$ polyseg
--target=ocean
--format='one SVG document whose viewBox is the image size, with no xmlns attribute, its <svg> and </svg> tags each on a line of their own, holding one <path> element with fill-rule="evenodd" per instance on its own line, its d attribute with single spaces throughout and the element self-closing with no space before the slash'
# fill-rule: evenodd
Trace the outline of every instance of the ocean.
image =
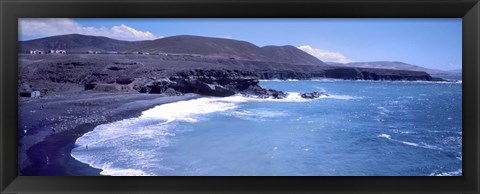
<svg viewBox="0 0 480 194">
<path fill-rule="evenodd" d="M 76 146 L 71 153 L 74 158 L 95 168 L 102 169 L 101 175 L 128 176 L 200 176 L 204 175 L 289 176 L 462 176 L 462 82 L 410 82 L 330 80 L 292 81 L 261 81 L 261 87 L 289 92 L 287 99 L 260 99 L 238 96 L 224 97 L 207 97 L 161 105 L 145 111 L 138 117 L 101 125 L 77 139 Z M 325 91 L 329 96 L 311 100 L 300 98 L 299 92 Z"/>
</svg>

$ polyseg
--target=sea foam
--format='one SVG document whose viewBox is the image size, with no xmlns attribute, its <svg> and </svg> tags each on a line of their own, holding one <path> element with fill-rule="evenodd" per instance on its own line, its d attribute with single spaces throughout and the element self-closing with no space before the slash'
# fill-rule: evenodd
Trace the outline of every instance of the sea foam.
<svg viewBox="0 0 480 194">
<path fill-rule="evenodd" d="M 100 173 L 101 175 L 120 176 L 153 176 L 141 170 L 137 169 L 126 169 L 116 168 L 112 168 L 110 163 L 107 163 L 102 166 L 102 170 Z"/>
<path fill-rule="evenodd" d="M 435 146 L 424 143 L 425 142 L 417 143 L 411 142 L 398 140 L 394 139 L 392 139 L 390 135 L 386 134 L 381 134 L 376 137 L 378 137 L 385 138 L 391 141 L 401 143 L 405 145 L 416 147 L 424 148 L 427 149 L 438 150 L 442 150 L 442 149 Z"/>
<path fill-rule="evenodd" d="M 457 171 L 447 172 L 435 173 L 431 173 L 430 176 L 461 176 L 462 174 L 462 169 L 458 169 Z"/>
<path fill-rule="evenodd" d="M 197 99 L 172 103 L 160 105 L 158 106 L 143 112 L 140 118 L 151 118 L 164 119 L 168 123 L 177 120 L 185 121 L 190 122 L 195 122 L 198 120 L 193 116 L 197 115 L 210 113 L 229 110 L 237 107 L 235 101 L 223 100 L 220 98 L 201 98 Z M 241 102 L 240 100 L 236 102 Z"/>
</svg>

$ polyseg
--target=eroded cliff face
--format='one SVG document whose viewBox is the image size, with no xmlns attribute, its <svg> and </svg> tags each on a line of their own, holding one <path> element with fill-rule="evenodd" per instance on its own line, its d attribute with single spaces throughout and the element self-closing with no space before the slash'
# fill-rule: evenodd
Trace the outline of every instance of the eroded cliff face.
<svg viewBox="0 0 480 194">
<path fill-rule="evenodd" d="M 432 81 L 433 79 L 428 73 L 424 72 L 417 71 L 397 70 L 384 69 L 362 68 L 335 68 L 331 69 L 325 70 L 325 77 L 328 78 L 342 79 L 351 80 L 377 80 L 398 81 Z"/>
<path fill-rule="evenodd" d="M 146 93 L 163 93 L 177 95 L 184 93 L 196 93 L 209 96 L 225 97 L 237 94 L 250 95 L 265 98 L 282 98 L 286 97 L 286 93 L 270 89 L 262 88 L 259 84 L 258 77 L 254 72 L 233 70 L 210 70 L 196 69 L 198 70 L 181 71 L 170 77 L 157 80 L 144 81 L 139 81 L 135 87 L 139 92 Z"/>
<path fill-rule="evenodd" d="M 196 93 L 209 96 L 214 96 L 223 97 L 238 94 L 257 96 L 263 98 L 282 98 L 286 97 L 286 93 L 275 90 L 262 88 L 259 84 L 259 79 L 294 79 L 305 80 L 317 78 L 331 78 L 351 80 L 422 80 L 429 81 L 433 78 L 426 73 L 418 72 L 411 73 L 402 71 L 395 72 L 364 69 L 341 68 L 309 73 L 289 71 L 258 72 L 234 70 L 196 69 L 176 72 L 169 76 L 159 79 L 136 78 L 134 79 L 123 79 L 117 80 L 116 84 L 133 84 L 132 89 L 142 93 L 164 93 L 170 95 L 180 95 L 184 93 Z M 309 93 L 301 96 L 305 98 L 317 98 L 325 94 L 319 93 Z M 93 89 L 97 87 L 96 83 L 88 83 L 84 85 L 86 90 Z M 97 86 L 104 87 L 103 83 Z"/>
</svg>

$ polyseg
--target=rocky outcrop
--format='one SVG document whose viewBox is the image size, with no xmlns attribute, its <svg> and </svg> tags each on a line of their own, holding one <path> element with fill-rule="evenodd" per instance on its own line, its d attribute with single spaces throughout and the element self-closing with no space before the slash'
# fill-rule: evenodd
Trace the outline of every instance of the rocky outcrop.
<svg viewBox="0 0 480 194">
<path fill-rule="evenodd" d="M 274 79 L 285 80 L 290 79 L 305 80 L 323 78 L 327 78 L 349 80 L 374 80 L 397 81 L 419 81 L 417 80 L 426 81 L 433 81 L 434 79 L 428 74 L 424 72 L 416 71 L 396 70 L 384 69 L 362 68 L 341 67 L 337 68 L 324 69 L 316 71 L 302 71 L 284 70 L 264 71 L 260 71 L 256 72 L 258 78 L 267 80 Z M 441 80 L 441 78 L 435 78 L 435 80 Z"/>
<path fill-rule="evenodd" d="M 419 71 L 396 70 L 386 69 L 362 68 L 345 68 L 336 68 L 325 70 L 325 77 L 330 78 L 350 80 L 376 80 L 399 81 L 403 80 L 408 81 L 415 81 L 419 80 L 424 81 L 432 81 L 433 79 L 428 73 Z"/>
<path fill-rule="evenodd" d="M 311 92 L 309 93 L 302 93 L 299 95 L 303 98 L 308 99 L 313 99 L 318 98 L 323 96 L 327 96 L 329 95 L 322 92 Z"/>
<path fill-rule="evenodd" d="M 153 93 L 157 94 L 164 93 L 169 93 L 173 95 L 178 95 L 182 93 L 195 93 L 210 96 L 224 97 L 234 95 L 239 93 L 244 95 L 260 97 L 261 98 L 269 98 L 280 99 L 286 97 L 286 93 L 277 90 L 267 89 L 261 87 L 255 73 L 246 71 L 224 70 L 210 70 L 196 69 L 198 70 L 181 71 L 168 78 L 139 82 L 133 87 L 142 93 Z"/>
<path fill-rule="evenodd" d="M 265 98 L 282 99 L 286 97 L 288 95 L 285 92 L 272 89 L 267 89 L 263 88 L 258 85 L 254 85 L 242 91 L 241 90 L 240 94 L 251 97 L 257 97 L 265 99 Z"/>
<path fill-rule="evenodd" d="M 287 96 L 285 92 L 269 89 L 262 88 L 259 84 L 259 79 L 295 79 L 306 80 L 314 78 L 332 78 L 354 80 L 414 80 L 437 81 L 438 79 L 432 77 L 424 72 L 397 71 L 377 69 L 347 68 L 336 68 L 316 72 L 304 73 L 292 71 L 281 71 L 261 72 L 221 69 L 223 70 L 211 69 L 199 69 L 176 71 L 165 77 L 158 79 L 143 77 L 139 78 L 120 77 L 111 82 L 103 83 L 92 82 L 84 84 L 86 90 L 106 91 L 110 92 L 121 91 L 137 91 L 141 93 L 163 94 L 170 95 L 181 95 L 185 93 L 195 93 L 208 96 L 224 97 L 239 94 L 247 96 L 253 96 L 261 98 L 266 98 L 281 99 Z M 312 99 L 327 95 L 321 92 L 301 93 L 301 98 Z"/>
</svg>

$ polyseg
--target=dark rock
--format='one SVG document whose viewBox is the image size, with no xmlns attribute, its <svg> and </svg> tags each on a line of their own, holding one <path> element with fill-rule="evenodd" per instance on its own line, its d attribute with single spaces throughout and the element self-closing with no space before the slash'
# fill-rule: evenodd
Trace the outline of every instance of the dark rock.
<svg viewBox="0 0 480 194">
<path fill-rule="evenodd" d="M 144 82 L 143 85 L 136 85 L 134 88 L 143 93 L 164 93 L 168 90 L 172 90 L 176 92 L 185 93 L 195 93 L 210 96 L 226 97 L 240 93 L 251 96 L 257 96 L 263 98 L 271 98 L 278 99 L 285 98 L 287 94 L 283 92 L 275 90 L 262 88 L 259 84 L 259 80 L 255 78 L 256 74 L 252 72 L 233 70 L 216 70 L 212 69 L 208 70 L 202 69 L 194 69 L 192 70 L 180 71 L 167 79 L 163 79 L 151 82 Z M 176 95 L 179 93 L 173 93 Z"/>
<path fill-rule="evenodd" d="M 173 90 L 175 89 L 169 88 L 167 89 L 163 92 L 163 93 L 169 96 L 179 96 L 183 95 L 183 93 Z"/>
<path fill-rule="evenodd" d="M 328 78 L 342 79 L 351 80 L 356 80 L 363 79 L 363 76 L 358 69 L 352 68 L 334 68 L 336 69 L 331 69 L 325 70 L 325 76 Z"/>
<path fill-rule="evenodd" d="M 94 89 L 97 84 L 95 83 L 86 83 L 84 86 L 84 90 L 90 90 Z"/>
<path fill-rule="evenodd" d="M 204 95 L 213 96 L 224 97 L 233 95 L 237 92 L 233 90 L 225 87 L 217 83 L 210 83 L 193 78 L 189 78 L 178 82 L 180 83 L 171 86 L 176 90 L 186 93 L 190 93 L 190 92 Z"/>
<path fill-rule="evenodd" d="M 309 93 L 302 93 L 299 95 L 303 98 L 308 99 L 313 99 L 318 98 L 322 96 L 328 96 L 328 95 L 322 92 L 311 92 Z"/>
<path fill-rule="evenodd" d="M 147 86 L 148 89 L 144 89 L 144 91 L 148 91 L 149 93 L 158 94 L 162 93 L 164 90 L 162 90 L 162 87 L 158 85 L 154 85 L 150 87 Z"/>
<path fill-rule="evenodd" d="M 115 82 L 119 84 L 126 85 L 130 84 L 136 79 L 132 78 L 117 78 Z"/>
<path fill-rule="evenodd" d="M 162 79 L 155 81 L 146 83 L 141 89 L 139 92 L 143 92 L 143 93 L 147 92 L 151 93 L 155 93 L 157 94 L 162 93 L 175 84 L 175 82 L 173 82 L 167 79 Z"/>
<path fill-rule="evenodd" d="M 263 88 L 258 85 L 254 85 L 245 90 L 240 92 L 242 95 L 249 96 L 256 96 L 260 98 L 265 98 L 282 99 L 286 97 L 287 95 L 287 93 L 280 91 L 272 89 L 267 89 Z"/>
<path fill-rule="evenodd" d="M 150 92 L 149 88 L 147 87 L 143 87 L 138 90 L 140 93 L 146 93 Z"/>
<path fill-rule="evenodd" d="M 420 80 L 425 81 L 432 81 L 432 77 L 428 73 L 420 71 L 397 70 L 387 69 L 365 68 L 340 67 L 339 67 L 330 69 L 324 70 L 326 78 L 331 78 L 349 80 L 378 80 L 399 81 L 401 80 L 410 81 Z"/>
<path fill-rule="evenodd" d="M 113 66 L 114 67 L 110 67 L 107 69 L 114 71 L 124 70 L 126 68 L 124 68 Z"/>
</svg>

